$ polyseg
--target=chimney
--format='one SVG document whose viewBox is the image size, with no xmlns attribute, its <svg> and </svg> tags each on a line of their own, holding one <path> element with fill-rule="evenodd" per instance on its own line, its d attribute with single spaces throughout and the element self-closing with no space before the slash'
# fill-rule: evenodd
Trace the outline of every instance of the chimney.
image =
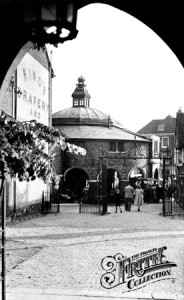
<svg viewBox="0 0 184 300">
<path fill-rule="evenodd" d="M 178 113 L 182 113 L 182 110 L 180 105 L 178 112 Z"/>
</svg>

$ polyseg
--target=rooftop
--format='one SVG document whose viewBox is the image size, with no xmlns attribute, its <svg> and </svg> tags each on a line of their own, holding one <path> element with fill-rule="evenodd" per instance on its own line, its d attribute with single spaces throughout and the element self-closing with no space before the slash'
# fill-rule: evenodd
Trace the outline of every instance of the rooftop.
<svg viewBox="0 0 184 300">
<path fill-rule="evenodd" d="M 160 135 L 163 133 L 175 133 L 176 120 L 177 119 L 169 115 L 164 119 L 157 119 L 153 120 L 146 125 L 141 129 L 137 132 L 140 134 L 151 134 Z"/>
</svg>

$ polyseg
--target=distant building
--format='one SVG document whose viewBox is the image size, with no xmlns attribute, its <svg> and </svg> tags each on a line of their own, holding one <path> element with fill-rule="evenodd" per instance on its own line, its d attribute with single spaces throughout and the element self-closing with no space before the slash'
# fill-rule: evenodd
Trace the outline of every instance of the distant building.
<svg viewBox="0 0 184 300">
<path fill-rule="evenodd" d="M 173 117 L 169 115 L 164 119 L 157 119 L 153 120 L 146 125 L 141 129 L 138 132 L 138 133 L 148 137 L 150 137 L 154 135 L 158 136 L 160 139 L 160 141 L 158 141 L 160 150 L 160 157 L 169 157 L 173 158 L 172 165 L 169 166 L 171 167 L 167 169 L 167 175 L 168 177 L 170 173 L 169 169 L 174 169 L 174 164 L 173 166 L 174 160 L 175 139 L 175 136 L 176 118 Z M 162 170 L 163 172 L 163 162 L 161 159 L 160 177 L 163 177 Z M 158 148 L 158 144 L 156 142 L 154 147 Z M 155 151 L 154 148 L 153 151 Z"/>
<path fill-rule="evenodd" d="M 72 95 L 73 103 L 72 107 L 61 110 L 52 115 L 52 126 L 57 128 L 62 131 L 65 135 L 69 137 L 68 141 L 86 149 L 87 152 L 85 157 L 69 153 L 65 150 L 57 150 L 55 161 L 56 172 L 62 176 L 61 190 L 63 193 L 68 192 L 73 195 L 74 200 L 79 197 L 82 191 L 86 186 L 89 190 L 89 201 L 97 200 L 99 195 L 100 178 L 102 171 L 103 164 L 107 169 L 107 196 L 110 196 L 110 191 L 118 186 L 122 191 L 128 180 L 132 180 L 134 184 L 137 178 L 146 178 L 152 176 L 152 166 L 151 162 L 152 154 L 152 140 L 148 138 L 125 129 L 121 124 L 110 116 L 99 110 L 90 107 L 91 98 L 86 88 L 85 79 L 80 75 L 75 89 Z"/>
</svg>

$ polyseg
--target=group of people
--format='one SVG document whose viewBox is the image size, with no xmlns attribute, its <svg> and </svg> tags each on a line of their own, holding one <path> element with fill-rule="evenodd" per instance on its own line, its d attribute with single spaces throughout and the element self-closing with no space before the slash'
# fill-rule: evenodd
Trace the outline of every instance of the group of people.
<svg viewBox="0 0 184 300">
<path fill-rule="evenodd" d="M 170 199 L 173 197 L 176 198 L 176 193 L 177 191 L 176 184 L 173 184 L 165 187 L 165 196 L 164 194 L 164 190 L 162 184 L 160 183 L 155 186 L 150 187 L 149 185 L 145 185 L 143 190 L 141 183 L 140 185 L 139 181 L 135 188 L 129 183 L 128 184 L 124 189 L 125 211 L 130 211 L 133 203 L 138 207 L 138 211 L 140 211 L 140 207 L 145 203 L 158 203 L 163 200 L 164 197 Z M 122 212 L 121 205 L 121 199 L 120 190 L 116 188 L 114 195 L 114 201 L 116 208 L 116 212 L 115 210 L 116 213 L 119 207 L 120 212 Z"/>
<path fill-rule="evenodd" d="M 152 185 L 146 184 L 145 183 L 144 190 L 144 202 L 147 203 L 159 203 L 160 199 L 163 199 L 163 188 L 161 184 Z"/>
<path fill-rule="evenodd" d="M 129 183 L 124 189 L 125 208 L 126 211 L 131 211 L 131 207 L 133 203 L 138 207 L 138 211 L 140 211 L 140 208 L 143 204 L 143 198 L 144 192 L 140 185 L 139 185 L 134 189 Z M 122 212 L 121 203 L 121 199 L 120 190 L 116 188 L 114 196 L 114 200 L 116 208 L 115 213 L 117 213 L 119 208 L 121 214 Z"/>
</svg>

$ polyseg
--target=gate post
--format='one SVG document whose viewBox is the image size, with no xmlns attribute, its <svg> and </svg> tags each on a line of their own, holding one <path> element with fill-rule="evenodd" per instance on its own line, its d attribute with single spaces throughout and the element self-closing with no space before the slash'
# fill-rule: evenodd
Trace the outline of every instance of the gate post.
<svg viewBox="0 0 184 300">
<path fill-rule="evenodd" d="M 104 163 L 102 166 L 102 196 L 103 210 L 102 214 L 106 214 L 107 212 L 107 167 Z"/>
<path fill-rule="evenodd" d="M 164 156 L 163 158 L 163 216 L 165 216 L 165 162 L 166 158 Z"/>
</svg>

